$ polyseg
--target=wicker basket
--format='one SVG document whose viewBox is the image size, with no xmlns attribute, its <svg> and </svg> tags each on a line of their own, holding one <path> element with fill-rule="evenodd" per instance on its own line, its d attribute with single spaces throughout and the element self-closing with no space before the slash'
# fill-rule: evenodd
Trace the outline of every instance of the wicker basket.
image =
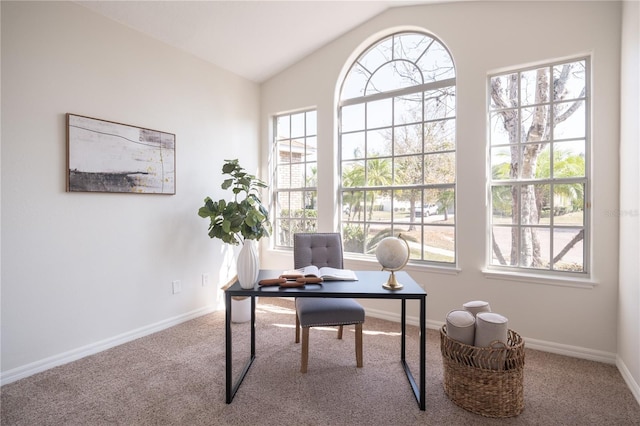
<svg viewBox="0 0 640 426">
<path fill-rule="evenodd" d="M 524 408 L 523 376 L 525 352 L 523 339 L 513 330 L 508 330 L 508 345 L 498 342 L 487 348 L 470 346 L 451 339 L 447 336 L 446 325 L 441 328 L 440 334 L 444 373 L 444 390 L 448 397 L 457 405 L 469 411 L 488 417 L 510 417 L 519 415 Z"/>
</svg>

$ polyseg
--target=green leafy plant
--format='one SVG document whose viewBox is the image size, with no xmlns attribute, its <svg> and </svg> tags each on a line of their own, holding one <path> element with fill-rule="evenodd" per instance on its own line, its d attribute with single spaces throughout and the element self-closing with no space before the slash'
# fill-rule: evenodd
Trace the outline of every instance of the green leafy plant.
<svg viewBox="0 0 640 426">
<path fill-rule="evenodd" d="M 216 202 L 209 197 L 205 197 L 204 204 L 197 212 L 200 217 L 210 219 L 208 234 L 210 238 L 218 238 L 229 244 L 237 245 L 247 239 L 252 240 L 259 240 L 270 235 L 271 227 L 267 210 L 262 203 L 259 197 L 259 189 L 268 187 L 265 183 L 254 175 L 249 174 L 239 164 L 238 159 L 226 160 L 222 168 L 222 174 L 232 176 L 224 180 L 221 186 L 224 190 L 232 189 L 233 200 L 229 201 L 222 199 Z"/>
</svg>

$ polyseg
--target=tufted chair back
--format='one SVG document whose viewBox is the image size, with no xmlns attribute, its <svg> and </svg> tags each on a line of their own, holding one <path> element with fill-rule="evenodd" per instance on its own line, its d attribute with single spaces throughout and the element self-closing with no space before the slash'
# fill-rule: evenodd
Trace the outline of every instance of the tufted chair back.
<svg viewBox="0 0 640 426">
<path fill-rule="evenodd" d="M 341 269 L 343 268 L 343 252 L 341 236 L 339 233 L 296 233 L 294 236 L 294 268 L 296 269 L 311 265 L 321 268 L 326 266 Z"/>
</svg>

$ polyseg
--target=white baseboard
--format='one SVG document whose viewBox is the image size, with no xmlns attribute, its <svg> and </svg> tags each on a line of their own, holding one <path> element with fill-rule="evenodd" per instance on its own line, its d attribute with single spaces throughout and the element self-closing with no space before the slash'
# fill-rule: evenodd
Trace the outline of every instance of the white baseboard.
<svg viewBox="0 0 640 426">
<path fill-rule="evenodd" d="M 616 354 L 608 352 L 595 350 L 591 349 L 528 338 L 522 336 L 525 341 L 526 347 L 537 350 L 552 353 L 616 365 L 627 385 L 640 405 L 640 385 L 637 383 L 624 363 Z M 397 313 L 367 308 L 366 314 L 369 316 L 396 322 L 400 322 L 400 315 Z M 426 325 L 428 329 L 440 330 L 445 322 L 427 320 Z M 415 316 L 407 316 L 407 324 L 417 326 L 419 325 L 419 318 Z"/>
<path fill-rule="evenodd" d="M 636 400 L 640 405 L 640 384 L 636 382 L 627 367 L 625 363 L 617 356 L 616 365 L 617 367 Z"/>
<path fill-rule="evenodd" d="M 522 336 L 525 341 L 526 348 L 527 347 L 538 350 L 577 358 L 590 360 L 610 364 L 616 364 L 616 354 L 608 352 L 557 343 L 528 338 Z"/>
<path fill-rule="evenodd" d="M 0 385 L 4 385 L 60 365 L 62 365 L 159 331 L 212 312 L 216 310 L 214 306 L 210 305 L 179 316 L 171 318 L 107 339 L 41 360 L 4 372 L 0 373 Z M 616 354 L 573 346 L 527 338 L 523 336 L 527 347 L 547 352 L 616 365 L 639 404 L 640 404 L 640 387 L 634 379 L 624 363 Z M 400 314 L 387 311 L 372 309 L 367 309 L 367 315 L 373 317 L 396 322 L 400 322 Z M 426 325 L 428 329 L 440 330 L 444 322 L 428 320 Z M 407 325 L 419 326 L 419 318 L 415 316 L 407 316 Z"/>
<path fill-rule="evenodd" d="M 366 315 L 372 317 L 386 320 L 394 322 L 400 322 L 400 314 L 398 313 L 382 310 L 374 309 L 367 307 L 366 310 Z M 437 329 L 439 330 L 444 323 L 439 323 L 435 321 L 426 320 L 426 327 L 430 329 Z M 416 316 L 407 315 L 406 322 L 408 325 L 419 326 L 419 318 Z"/>
<path fill-rule="evenodd" d="M 199 309 L 143 327 L 100 341 L 66 352 L 56 355 L 22 366 L 0 373 L 0 385 L 5 385 L 40 372 L 95 354 L 108 349 L 168 328 L 209 313 L 215 311 L 215 306 L 211 305 Z"/>
<path fill-rule="evenodd" d="M 525 341 L 526 347 L 542 351 L 584 359 L 611 364 L 616 364 L 616 354 L 607 352 L 594 350 L 580 347 L 533 339 L 522 336 Z M 396 322 L 400 322 L 400 315 L 396 313 L 367 308 L 367 315 L 377 318 L 384 319 Z M 440 330 L 444 323 L 439 321 L 427 320 L 426 327 L 430 329 Z M 418 317 L 412 316 L 407 316 L 407 324 L 418 326 L 419 322 Z"/>
</svg>

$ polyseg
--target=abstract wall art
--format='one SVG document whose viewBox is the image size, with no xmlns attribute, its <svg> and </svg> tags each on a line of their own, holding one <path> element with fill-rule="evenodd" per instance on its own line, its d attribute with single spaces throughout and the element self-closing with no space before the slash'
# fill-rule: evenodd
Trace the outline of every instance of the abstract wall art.
<svg viewBox="0 0 640 426">
<path fill-rule="evenodd" d="M 155 194 L 175 194 L 175 134 L 77 115 L 67 113 L 67 163 L 68 167 L 67 192 L 105 192 Z"/>
</svg>

